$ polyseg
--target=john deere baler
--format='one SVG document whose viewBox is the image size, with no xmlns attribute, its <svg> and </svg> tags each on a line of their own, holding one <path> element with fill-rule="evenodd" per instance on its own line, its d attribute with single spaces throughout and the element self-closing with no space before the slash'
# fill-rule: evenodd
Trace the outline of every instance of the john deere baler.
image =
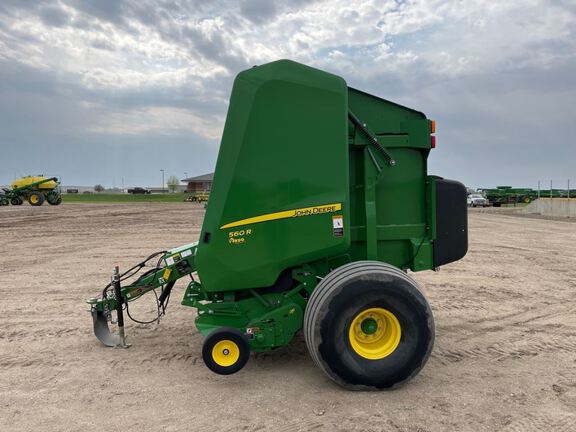
<svg viewBox="0 0 576 432">
<path fill-rule="evenodd" d="M 237 373 L 247 362 L 250 351 L 269 351 L 288 344 L 302 330 L 313 361 L 335 382 L 352 389 L 387 389 L 412 378 L 425 364 L 433 347 L 434 325 L 431 310 L 417 283 L 408 275 L 408 271 L 432 270 L 463 257 L 467 250 L 466 190 L 461 183 L 427 175 L 427 158 L 435 142 L 435 124 L 422 113 L 349 87 L 340 77 L 290 61 L 282 60 L 243 71 L 235 79 L 209 201 L 199 241 L 168 251 L 162 251 L 122 274 L 117 270 L 113 282 L 106 287 L 101 298 L 90 300 L 96 335 L 107 345 L 124 345 L 123 310 L 148 291 L 159 289 L 158 316 L 162 314 L 176 280 L 190 275 L 182 304 L 197 308 L 196 327 L 204 335 L 203 358 L 209 369 L 221 374 Z M 120 326 L 119 336 L 110 333 L 107 324 L 115 310 Z M 127 279 L 153 260 L 155 264 L 138 278 Z"/>
</svg>

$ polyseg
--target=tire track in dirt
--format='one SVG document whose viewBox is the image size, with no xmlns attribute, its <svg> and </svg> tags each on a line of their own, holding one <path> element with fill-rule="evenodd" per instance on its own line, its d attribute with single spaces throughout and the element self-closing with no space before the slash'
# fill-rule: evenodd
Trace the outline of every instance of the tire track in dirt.
<svg viewBox="0 0 576 432">
<path fill-rule="evenodd" d="M 515 420 L 509 425 L 502 429 L 502 432 L 541 432 L 545 431 L 564 432 L 572 432 L 576 430 L 576 415 L 553 415 L 546 413 L 535 413 L 537 414 L 526 413 L 523 418 L 519 420 Z"/>
<path fill-rule="evenodd" d="M 45 340 L 48 338 L 58 338 L 76 336 L 81 336 L 85 334 L 85 330 L 79 327 L 72 327 L 68 328 L 56 328 L 44 329 L 30 330 L 30 328 L 24 329 L 18 329 L 4 328 L 0 329 L 0 341 L 4 340 L 8 342 L 25 341 L 31 342 Z"/>
<path fill-rule="evenodd" d="M 3 355 L 0 359 L 0 368 L 4 369 L 19 368 L 36 368 L 43 367 L 41 368 L 51 367 L 56 368 L 68 365 L 69 361 L 65 356 L 59 361 L 54 357 L 49 356 L 31 357 L 28 352 L 25 356 L 18 356 L 7 354 Z"/>
<path fill-rule="evenodd" d="M 569 338 L 548 334 L 542 337 L 527 336 L 520 339 L 494 343 L 484 347 L 473 347 L 455 350 L 438 347 L 434 350 L 432 357 L 437 359 L 441 364 L 446 365 L 467 360 L 477 360 L 477 359 L 501 362 L 508 360 L 535 356 L 544 353 L 550 354 L 559 352 L 576 353 L 576 337 Z M 541 340 L 545 337 L 546 340 Z"/>
<path fill-rule="evenodd" d="M 274 429 L 278 432 L 306 432 L 310 431 L 319 430 L 326 424 L 318 419 L 303 419 L 305 420 L 294 421 Z"/>
</svg>

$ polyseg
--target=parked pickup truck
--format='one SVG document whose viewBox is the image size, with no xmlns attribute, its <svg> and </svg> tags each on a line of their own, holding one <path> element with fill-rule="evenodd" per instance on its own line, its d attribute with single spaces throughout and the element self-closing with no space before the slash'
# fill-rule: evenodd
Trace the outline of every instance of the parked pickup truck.
<svg viewBox="0 0 576 432">
<path fill-rule="evenodd" d="M 139 187 L 135 187 L 127 190 L 128 193 L 131 194 L 150 194 L 151 192 L 151 191 L 145 188 Z"/>
<path fill-rule="evenodd" d="M 467 199 L 467 203 L 469 207 L 487 207 L 490 205 L 488 200 L 481 194 L 477 193 L 472 194 L 468 195 Z"/>
</svg>

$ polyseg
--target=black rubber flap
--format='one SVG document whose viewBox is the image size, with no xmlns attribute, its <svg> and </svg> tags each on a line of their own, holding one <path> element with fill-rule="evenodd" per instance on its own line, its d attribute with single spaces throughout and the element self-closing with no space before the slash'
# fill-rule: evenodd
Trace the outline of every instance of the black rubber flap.
<svg viewBox="0 0 576 432">
<path fill-rule="evenodd" d="M 436 239 L 434 243 L 434 266 L 438 267 L 445 264 L 456 261 L 462 258 L 466 255 L 468 248 L 467 211 L 467 191 L 465 186 L 459 182 L 445 179 L 436 179 Z"/>
</svg>

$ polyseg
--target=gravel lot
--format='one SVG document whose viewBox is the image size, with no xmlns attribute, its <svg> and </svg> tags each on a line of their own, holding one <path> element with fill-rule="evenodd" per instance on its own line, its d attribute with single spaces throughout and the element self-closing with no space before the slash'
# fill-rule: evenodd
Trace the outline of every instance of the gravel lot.
<svg viewBox="0 0 576 432">
<path fill-rule="evenodd" d="M 576 431 L 576 225 L 567 222 L 515 217 L 507 212 L 470 211 L 470 251 L 465 259 L 437 271 L 414 274 L 424 288 L 435 313 L 437 337 L 433 355 L 422 373 L 408 385 L 391 392 L 369 393 L 347 392 L 334 385 L 312 364 L 301 336 L 285 349 L 252 357 L 243 372 L 227 377 L 215 376 L 201 363 L 201 338 L 193 324 L 194 311 L 179 304 L 185 283 L 176 284 L 168 314 L 159 325 L 142 326 L 129 322 L 126 330 L 133 345 L 128 351 L 102 347 L 93 335 L 90 315 L 83 299 L 97 295 L 109 279 L 114 264 L 125 268 L 155 251 L 184 244 L 197 239 L 203 215 L 202 206 L 187 203 L 67 204 L 57 207 L 0 207 L 0 289 L 1 293 L 0 338 L 0 426 L 1 431 L 97 431 L 106 430 L 147 431 L 522 431 Z M 151 317 L 154 300 L 144 298 L 134 313 L 141 318 Z"/>
</svg>

